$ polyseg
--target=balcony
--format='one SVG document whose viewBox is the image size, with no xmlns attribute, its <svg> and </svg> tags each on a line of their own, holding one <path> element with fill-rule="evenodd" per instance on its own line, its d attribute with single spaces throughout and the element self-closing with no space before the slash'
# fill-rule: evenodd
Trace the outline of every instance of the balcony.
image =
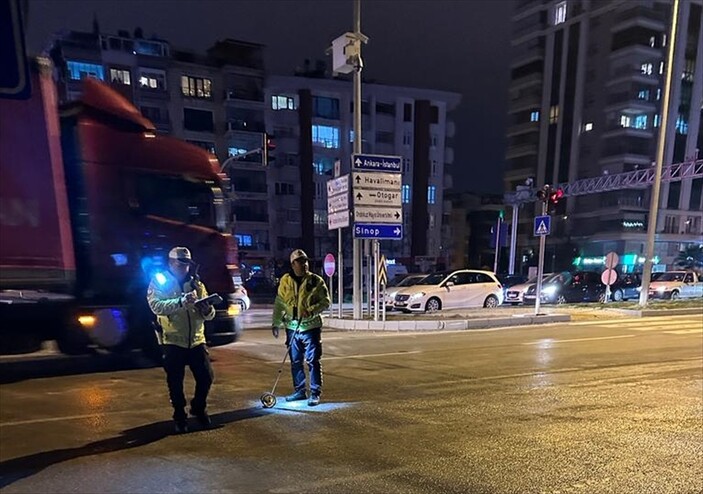
<svg viewBox="0 0 703 494">
<path fill-rule="evenodd" d="M 511 80 L 510 85 L 510 89 L 515 89 L 522 88 L 535 85 L 542 85 L 543 74 L 540 72 L 536 72 L 531 74 L 530 74 Z"/>
<path fill-rule="evenodd" d="M 239 119 L 235 120 L 231 120 L 226 122 L 226 131 L 229 132 L 242 131 L 249 132 L 264 133 L 266 130 L 265 124 L 262 122 L 253 121 L 249 120 L 242 120 Z"/>
<path fill-rule="evenodd" d="M 531 132 L 539 132 L 540 128 L 540 125 L 538 121 L 533 122 L 529 122 L 508 126 L 507 136 L 510 137 Z"/>
<path fill-rule="evenodd" d="M 264 102 L 264 94 L 263 90 L 257 89 L 231 89 L 225 91 L 224 96 L 225 101 L 245 101 Z"/>
<path fill-rule="evenodd" d="M 538 144 L 525 144 L 511 147 L 507 149 L 506 155 L 506 159 L 510 159 L 522 156 L 531 155 L 536 155 L 538 152 Z"/>
<path fill-rule="evenodd" d="M 613 23 L 611 27 L 611 32 L 616 32 L 631 26 L 637 25 L 663 31 L 666 29 L 667 25 L 661 14 L 650 8 L 642 6 L 637 6 L 618 13 L 613 16 Z"/>
</svg>

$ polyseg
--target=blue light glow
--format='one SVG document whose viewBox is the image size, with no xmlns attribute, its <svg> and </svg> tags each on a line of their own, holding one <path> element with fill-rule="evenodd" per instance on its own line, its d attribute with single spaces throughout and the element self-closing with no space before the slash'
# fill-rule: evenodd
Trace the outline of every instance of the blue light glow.
<svg viewBox="0 0 703 494">
<path fill-rule="evenodd" d="M 160 272 L 158 272 L 154 274 L 154 278 L 158 284 L 162 286 L 166 284 L 167 280 L 167 278 L 164 273 Z"/>
<path fill-rule="evenodd" d="M 127 264 L 128 264 L 128 257 L 126 254 L 122 253 L 114 253 L 116 254 L 111 254 L 111 258 L 112 258 L 116 266 L 123 266 Z"/>
</svg>

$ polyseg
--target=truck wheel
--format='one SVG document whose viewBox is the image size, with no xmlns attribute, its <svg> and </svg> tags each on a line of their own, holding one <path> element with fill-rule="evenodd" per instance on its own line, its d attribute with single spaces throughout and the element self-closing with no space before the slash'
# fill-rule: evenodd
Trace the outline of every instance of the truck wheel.
<svg viewBox="0 0 703 494">
<path fill-rule="evenodd" d="M 89 353 L 89 348 L 90 340 L 87 334 L 78 328 L 68 326 L 58 336 L 56 340 L 59 350 L 63 353 L 69 355 L 80 355 Z"/>
</svg>

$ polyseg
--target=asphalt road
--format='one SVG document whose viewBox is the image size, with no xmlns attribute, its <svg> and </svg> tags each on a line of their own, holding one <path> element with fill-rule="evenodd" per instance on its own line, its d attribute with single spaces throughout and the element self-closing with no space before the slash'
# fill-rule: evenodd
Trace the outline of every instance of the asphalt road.
<svg viewBox="0 0 703 494">
<path fill-rule="evenodd" d="M 263 410 L 257 398 L 272 385 L 284 349 L 282 340 L 273 340 L 268 331 L 248 331 L 240 343 L 210 350 L 217 375 L 209 406 L 216 428 L 173 436 L 163 370 L 157 368 L 119 367 L 86 373 L 84 366 L 71 373 L 71 363 L 55 376 L 8 375 L 14 368 L 0 366 L 5 384 L 0 386 L 0 491 L 5 492 L 119 492 L 428 493 L 703 493 L 703 317 L 696 316 L 585 321 L 566 324 L 478 331 L 385 334 L 328 332 L 324 338 L 324 402 L 318 407 L 279 405 L 273 410 Z M 278 394 L 290 392 L 290 378 L 287 367 Z"/>
</svg>

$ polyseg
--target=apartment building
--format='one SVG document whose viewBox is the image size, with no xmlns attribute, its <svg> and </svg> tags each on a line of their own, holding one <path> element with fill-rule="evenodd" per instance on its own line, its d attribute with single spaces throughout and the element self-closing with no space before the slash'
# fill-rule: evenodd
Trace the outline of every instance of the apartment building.
<svg viewBox="0 0 703 494">
<path fill-rule="evenodd" d="M 513 18 L 511 78 L 509 93 L 509 126 L 504 180 L 506 191 L 513 191 L 530 178 L 538 186 L 636 170 L 653 166 L 658 133 L 666 132 L 665 165 L 694 159 L 702 147 L 701 106 L 703 95 L 703 38 L 701 31 L 703 2 L 699 0 L 682 0 L 676 40 L 667 39 L 673 1 L 665 0 L 518 0 Z M 548 244 L 575 243 L 582 256 L 599 258 L 611 251 L 632 255 L 627 259 L 641 259 L 645 249 L 651 188 L 634 188 L 569 198 L 557 207 Z M 701 243 L 703 232 L 703 178 L 663 183 L 654 252 L 661 264 L 671 266 L 678 253 L 688 245 Z M 666 129 L 661 128 L 662 98 L 666 52 L 672 42 L 676 44 L 670 118 Z M 532 214 L 523 214 L 518 237 L 518 252 L 529 250 L 534 243 L 532 236 Z"/>
<path fill-rule="evenodd" d="M 276 141 L 276 159 L 269 169 L 269 207 L 276 257 L 281 258 L 292 248 L 301 246 L 319 260 L 328 252 L 337 253 L 337 231 L 328 231 L 326 182 L 334 176 L 335 162 L 339 162 L 341 174 L 349 173 L 354 139 L 352 81 L 325 77 L 323 65 L 303 72 L 296 76 L 272 76 L 267 79 L 267 131 Z M 403 240 L 381 240 L 381 251 L 389 258 L 407 265 L 421 265 L 428 269 L 448 264 L 445 253 L 449 239 L 449 200 L 445 201 L 444 190 L 451 187 L 450 168 L 453 162 L 452 139 L 455 125 L 448 115 L 459 105 L 460 94 L 441 91 L 364 83 L 362 87 L 362 149 L 364 153 L 403 156 L 402 201 L 405 235 Z M 346 227 L 343 231 L 345 257 L 351 262 L 351 229 Z"/>
</svg>

